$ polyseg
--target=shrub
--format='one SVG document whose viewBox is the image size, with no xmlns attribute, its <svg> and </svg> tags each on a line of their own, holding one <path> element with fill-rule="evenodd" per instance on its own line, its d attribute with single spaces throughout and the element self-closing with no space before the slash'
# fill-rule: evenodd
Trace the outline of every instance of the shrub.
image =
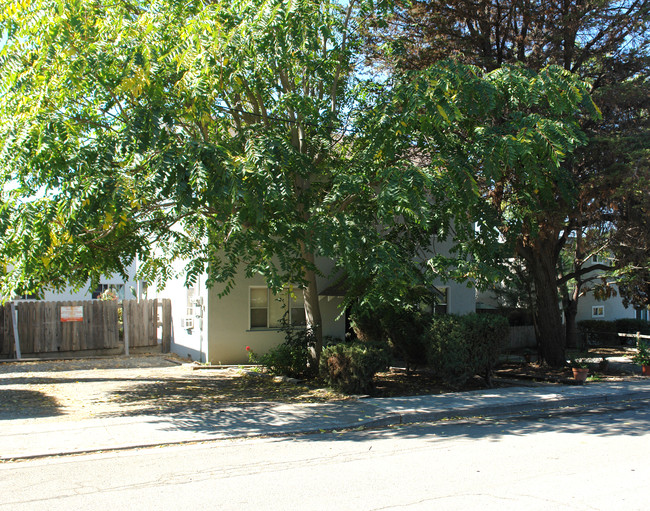
<svg viewBox="0 0 650 511">
<path fill-rule="evenodd" d="M 616 327 L 616 331 L 622 333 L 634 333 L 639 332 L 643 335 L 650 335 L 650 323 L 646 321 L 632 318 L 624 318 L 622 319 L 618 319 L 614 321 Z"/>
<path fill-rule="evenodd" d="M 382 314 L 382 310 L 373 310 L 368 307 L 363 308 L 356 308 L 350 319 L 352 328 L 357 338 L 362 342 L 371 342 L 375 343 L 384 341 L 384 331 L 380 319 Z"/>
<path fill-rule="evenodd" d="M 577 322 L 577 325 L 580 330 L 586 334 L 588 343 L 593 344 L 611 344 L 617 342 L 618 338 L 615 324 L 613 321 L 597 320 L 585 320 Z"/>
<path fill-rule="evenodd" d="M 395 358 L 404 361 L 408 371 L 413 366 L 426 364 L 426 341 L 432 317 L 430 313 L 426 314 L 415 308 L 394 308 L 387 311 L 380 320 L 385 333 L 386 338 Z"/>
<path fill-rule="evenodd" d="M 292 327 L 286 324 L 282 327 L 285 334 L 285 341 L 258 358 L 260 364 L 266 367 L 269 373 L 276 375 L 281 375 L 296 378 L 312 378 L 316 376 L 317 368 L 315 363 L 313 362 L 310 349 L 315 345 L 315 339 L 312 331 L 308 329 Z"/>
<path fill-rule="evenodd" d="M 384 370 L 388 367 L 390 360 L 388 353 L 385 347 L 377 343 L 354 342 L 354 343 L 341 343 L 324 348 L 320 360 L 320 374 L 326 384 L 343 392 L 351 394 L 367 393 L 373 390 L 373 378 L 377 372 Z"/>
<path fill-rule="evenodd" d="M 470 314 L 463 316 L 446 315 L 435 317 L 431 325 L 427 355 L 428 361 L 433 370 L 444 380 L 453 385 L 462 385 L 475 374 L 479 374 L 485 378 L 487 384 L 491 386 L 491 375 L 500 353 L 507 343 L 509 328 L 507 319 L 501 316 Z"/>
<path fill-rule="evenodd" d="M 422 365 L 426 363 L 426 337 L 432 316 L 421 311 L 418 306 L 409 304 L 386 304 L 374 310 L 366 309 L 355 311 L 352 320 L 355 333 L 361 342 L 375 342 L 387 343 L 391 350 L 394 358 L 405 362 L 407 370 L 416 365 Z"/>
<path fill-rule="evenodd" d="M 650 324 L 644 321 L 631 318 L 625 318 L 612 321 L 600 320 L 585 320 L 578 322 L 579 329 L 586 333 L 590 342 L 594 344 L 614 344 L 626 342 L 616 334 L 620 333 L 633 333 L 640 332 L 645 335 L 650 334 Z"/>
</svg>

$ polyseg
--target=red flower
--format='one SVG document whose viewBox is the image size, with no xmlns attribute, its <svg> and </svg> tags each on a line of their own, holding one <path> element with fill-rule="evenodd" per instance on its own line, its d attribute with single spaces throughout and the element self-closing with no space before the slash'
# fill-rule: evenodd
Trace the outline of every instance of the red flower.
<svg viewBox="0 0 650 511">
<path fill-rule="evenodd" d="M 250 346 L 246 346 L 246 351 L 250 351 L 251 347 L 250 349 Z"/>
</svg>

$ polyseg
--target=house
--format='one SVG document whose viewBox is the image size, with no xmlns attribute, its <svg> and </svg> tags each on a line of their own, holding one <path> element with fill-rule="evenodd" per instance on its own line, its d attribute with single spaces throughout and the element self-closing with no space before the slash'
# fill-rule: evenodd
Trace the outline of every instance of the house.
<svg viewBox="0 0 650 511">
<path fill-rule="evenodd" d="M 637 319 L 648 321 L 649 317 L 648 309 L 642 309 L 638 310 L 631 306 L 625 307 L 618 288 L 616 284 L 609 283 L 609 287 L 613 291 L 607 299 L 599 299 L 594 293 L 592 287 L 585 286 L 583 289 L 584 294 L 579 298 L 576 321 L 591 320 L 597 320 L 612 321 L 620 319 Z M 607 259 L 596 255 L 591 258 L 591 263 L 598 264 L 607 263 Z"/>
<path fill-rule="evenodd" d="M 301 294 L 292 292 L 288 289 L 279 296 L 271 293 L 263 277 L 240 278 L 228 295 L 219 298 L 219 286 L 206 287 L 206 279 L 203 275 L 192 287 L 185 287 L 182 277 L 169 282 L 164 289 L 157 290 L 155 296 L 172 299 L 173 330 L 172 335 L 172 351 L 183 357 L 214 364 L 243 364 L 248 362 L 247 345 L 257 354 L 262 354 L 281 343 L 284 339 L 278 323 L 287 310 L 291 322 L 296 325 L 304 324 L 304 307 Z M 343 339 L 346 332 L 346 317 L 341 308 L 342 300 L 334 279 L 318 278 L 323 335 Z M 464 284 L 450 282 L 445 284 L 441 282 L 438 288 L 447 301 L 437 306 L 437 312 L 460 314 L 475 312 L 475 290 Z M 319 259 L 317 263 L 323 274 L 328 275 L 334 266 L 331 260 Z"/>
<path fill-rule="evenodd" d="M 118 275 L 101 276 L 98 287 L 91 287 L 89 283 L 77 290 L 68 287 L 60 291 L 44 290 L 43 299 L 47 301 L 74 301 L 95 299 L 106 290 L 111 289 L 115 291 L 119 300 L 130 299 L 140 299 L 146 297 L 147 293 L 147 286 L 144 281 L 136 279 L 137 265 L 137 261 L 133 261 L 127 268 L 127 280 Z M 32 299 L 32 295 L 26 295 L 17 299 Z"/>
</svg>

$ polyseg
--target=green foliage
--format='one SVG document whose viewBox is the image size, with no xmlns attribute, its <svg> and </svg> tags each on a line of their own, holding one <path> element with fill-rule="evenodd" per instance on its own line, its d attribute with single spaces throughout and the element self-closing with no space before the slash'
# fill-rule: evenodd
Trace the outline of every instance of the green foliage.
<svg viewBox="0 0 650 511">
<path fill-rule="evenodd" d="M 578 328 L 585 334 L 587 339 L 590 344 L 613 344 L 618 343 L 619 339 L 617 335 L 617 328 L 615 322 L 602 320 L 585 320 L 577 322 Z"/>
<path fill-rule="evenodd" d="M 452 384 L 460 386 L 476 374 L 484 376 L 488 384 L 491 385 L 491 374 L 501 351 L 507 344 L 509 328 L 507 319 L 499 316 L 471 314 L 463 316 L 445 315 L 435 317 L 431 325 L 428 352 L 428 358 L 431 368 L 443 379 Z"/>
<path fill-rule="evenodd" d="M 650 334 L 650 323 L 646 321 L 632 318 L 622 318 L 614 321 L 616 328 L 616 332 L 627 333 L 635 333 L 639 332 L 643 335 L 647 335 Z"/>
<path fill-rule="evenodd" d="M 647 342 L 643 341 L 644 340 L 640 340 L 637 344 L 637 353 L 632 357 L 632 361 L 637 364 L 646 366 L 650 366 L 650 347 Z"/>
<path fill-rule="evenodd" d="M 313 378 L 317 372 L 317 367 L 312 358 L 310 349 L 315 346 L 316 340 L 311 330 L 303 328 L 295 328 L 285 324 L 283 328 L 285 335 L 285 339 L 283 343 L 265 353 L 257 358 L 257 362 L 266 367 L 270 374 L 306 379 Z"/>
<path fill-rule="evenodd" d="M 584 320 L 577 323 L 579 329 L 587 335 L 590 342 L 596 344 L 616 344 L 626 342 L 616 334 L 621 333 L 634 333 L 639 332 L 644 335 L 650 334 L 650 323 L 644 321 L 631 318 L 625 318 L 612 321 L 602 320 Z"/>
<path fill-rule="evenodd" d="M 367 342 L 355 342 L 350 344 L 342 343 L 324 348 L 320 360 L 320 375 L 328 385 L 349 394 L 369 393 L 374 388 L 373 379 L 377 372 L 387 369 L 391 360 L 385 345 Z"/>
<path fill-rule="evenodd" d="M 535 235 L 551 207 L 576 195 L 562 163 L 584 140 L 576 119 L 594 111 L 586 85 L 562 68 L 551 66 L 535 73 L 513 65 L 487 73 L 449 61 L 416 74 L 396 75 L 385 83 L 362 82 L 356 74 L 359 42 L 352 24 L 355 5 L 323 1 L 242 0 L 234 3 L 163 0 L 101 4 L 88 0 L 15 2 L 5 14 L 6 39 L 0 51 L 0 178 L 0 252 L 3 257 L 2 294 L 37 291 L 43 286 L 81 285 L 103 273 L 125 272 L 126 264 L 138 257 L 142 279 L 161 284 L 172 275 L 173 261 L 185 261 L 184 273 L 191 284 L 203 271 L 224 295 L 235 285 L 236 276 L 261 274 L 275 291 L 292 283 L 316 283 L 316 256 L 330 257 L 347 273 L 350 285 L 349 304 L 358 298 L 372 306 L 440 277 L 484 284 L 495 277 L 494 259 L 508 256 L 520 235 Z M 318 338 L 317 293 L 315 289 L 307 311 Z M 456 237 L 451 256 L 438 252 L 436 242 Z"/>
<path fill-rule="evenodd" d="M 387 303 L 373 309 L 367 306 L 357 307 L 351 317 L 352 324 L 358 338 L 363 341 L 370 341 L 387 343 L 391 350 L 393 358 L 405 362 L 408 370 L 414 366 L 426 364 L 426 338 L 433 313 L 421 311 L 420 304 L 397 302 Z"/>
<path fill-rule="evenodd" d="M 10 27 L 2 47 L 0 73 L 0 164 L 3 187 L 1 223 L 3 260 L 10 266 L 3 281 L 4 292 L 36 290 L 44 284 L 57 288 L 69 281 L 81 285 L 104 272 L 121 272 L 135 256 L 144 262 L 141 275 L 151 281 L 169 278 L 172 260 L 183 259 L 188 282 L 207 269 L 212 282 L 223 282 L 227 293 L 238 270 L 263 274 L 276 290 L 288 282 L 301 282 L 316 248 L 327 250 L 332 231 L 318 219 L 324 198 L 336 208 L 338 196 L 329 196 L 341 169 L 349 168 L 337 143 L 352 89 L 354 35 L 348 30 L 349 16 L 340 6 L 325 2 L 302 2 L 299 7 L 279 0 L 209 3 L 162 0 L 99 5 L 86 0 L 70 3 L 42 0 L 7 9 L 4 26 Z"/>
<path fill-rule="evenodd" d="M 572 357 L 569 362 L 569 364 L 571 368 L 575 368 L 584 369 L 589 367 L 588 363 L 587 362 L 584 358 L 580 358 Z"/>
<path fill-rule="evenodd" d="M 449 258 L 439 252 L 427 263 L 441 274 L 456 280 L 473 279 L 483 287 L 495 278 L 495 258 L 505 261 L 523 237 L 536 235 L 547 211 L 557 208 L 558 201 L 571 202 L 575 200 L 575 190 L 565 164 L 570 155 L 587 140 L 578 125 L 582 115 L 597 115 L 597 110 L 590 98 L 588 85 L 558 66 L 550 66 L 536 73 L 518 66 L 506 66 L 491 72 L 453 62 L 441 62 L 423 71 L 398 76 L 394 87 L 378 96 L 375 108 L 369 108 L 361 119 L 358 143 L 377 158 L 393 161 L 393 167 L 409 169 L 413 166 L 413 147 L 417 147 L 417 170 L 435 201 L 429 221 L 438 239 L 446 239 L 453 232 L 456 243 Z M 470 219 L 475 222 L 460 222 L 453 219 Z"/>
</svg>

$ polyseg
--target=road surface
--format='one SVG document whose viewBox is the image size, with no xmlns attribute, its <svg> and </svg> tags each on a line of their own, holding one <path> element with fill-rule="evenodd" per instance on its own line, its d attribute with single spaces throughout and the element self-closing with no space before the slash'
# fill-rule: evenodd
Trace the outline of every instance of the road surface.
<svg viewBox="0 0 650 511">
<path fill-rule="evenodd" d="M 0 510 L 185 510 L 445 510 L 449 509 L 602 510 L 646 510 L 650 477 L 650 410 L 640 403 L 607 410 L 592 410 L 531 418 L 488 419 L 462 423 L 417 424 L 393 428 L 290 437 L 226 441 L 6 463 L 0 465 Z"/>
</svg>

